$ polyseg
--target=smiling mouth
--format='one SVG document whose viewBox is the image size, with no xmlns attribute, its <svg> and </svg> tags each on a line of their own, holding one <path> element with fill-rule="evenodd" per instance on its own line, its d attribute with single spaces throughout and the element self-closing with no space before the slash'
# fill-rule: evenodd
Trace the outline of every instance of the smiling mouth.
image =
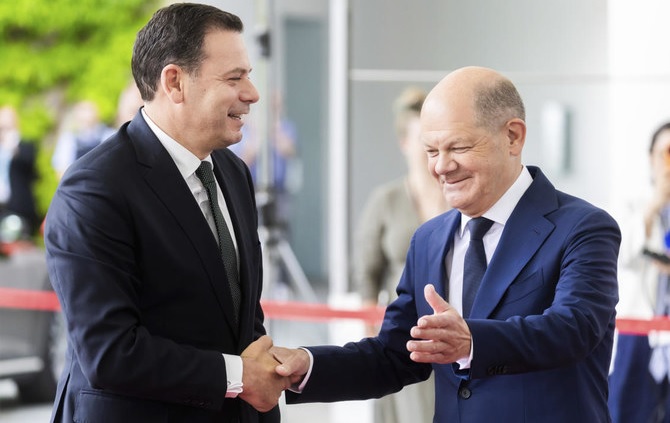
<svg viewBox="0 0 670 423">
<path fill-rule="evenodd" d="M 442 181 L 443 184 L 448 185 L 455 185 L 460 183 L 466 180 L 468 178 L 451 179 L 443 178 Z"/>
<path fill-rule="evenodd" d="M 242 114 L 228 114 L 228 117 L 238 120 L 242 120 Z"/>
</svg>

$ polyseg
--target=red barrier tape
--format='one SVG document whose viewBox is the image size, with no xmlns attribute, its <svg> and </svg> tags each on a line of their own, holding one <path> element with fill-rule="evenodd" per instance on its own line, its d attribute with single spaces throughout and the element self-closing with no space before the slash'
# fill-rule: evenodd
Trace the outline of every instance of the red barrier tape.
<svg viewBox="0 0 670 423">
<path fill-rule="evenodd" d="M 51 311 L 56 311 L 60 310 L 60 306 L 57 297 L 54 292 L 50 291 L 25 290 L 21 289 L 5 288 L 0 288 L 0 308 L 6 308 L 32 310 Z"/>
<path fill-rule="evenodd" d="M 334 319 L 355 319 L 373 323 L 381 322 L 385 309 L 375 307 L 355 310 L 341 309 L 319 304 L 262 300 L 261 303 L 265 316 L 270 319 L 314 321 L 326 321 Z M 0 288 L 0 308 L 48 311 L 59 311 L 60 307 L 57 297 L 53 291 L 26 290 L 9 288 Z"/>
<path fill-rule="evenodd" d="M 621 318 L 617 319 L 617 329 L 621 334 L 636 335 L 646 335 L 651 331 L 670 331 L 670 318 L 666 317 L 655 317 L 651 319 L 631 319 Z"/>
<path fill-rule="evenodd" d="M 381 322 L 384 314 L 384 309 L 375 307 L 352 310 L 332 307 L 323 304 L 262 300 L 261 304 L 266 318 L 271 319 L 323 322 L 335 319 L 354 319 L 375 324 Z M 5 288 L 0 288 L 0 308 L 48 311 L 60 311 L 59 301 L 54 292 Z M 633 319 L 621 318 L 617 319 L 617 329 L 619 333 L 633 335 L 647 335 L 650 331 L 659 330 L 670 331 L 670 317 L 656 317 L 651 319 Z"/>
<path fill-rule="evenodd" d="M 362 320 L 368 323 L 380 323 L 384 315 L 384 309 L 376 307 L 365 308 L 354 310 L 341 309 L 332 307 L 322 304 L 316 304 L 296 302 L 286 302 L 263 300 L 261 303 L 264 313 L 267 318 L 274 319 L 312 321 L 328 321 L 334 319 L 353 319 Z"/>
</svg>

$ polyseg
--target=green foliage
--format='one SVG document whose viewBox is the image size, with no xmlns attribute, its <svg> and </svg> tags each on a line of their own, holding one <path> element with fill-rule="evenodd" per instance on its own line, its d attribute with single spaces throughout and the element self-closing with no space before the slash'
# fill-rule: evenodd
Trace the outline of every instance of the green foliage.
<svg viewBox="0 0 670 423">
<path fill-rule="evenodd" d="M 24 137 L 40 143 L 38 163 L 41 178 L 35 188 L 40 212 L 45 212 L 58 182 L 49 162 L 55 136 L 60 120 L 69 105 L 79 100 L 92 100 L 99 106 L 101 116 L 108 124 L 113 122 L 119 95 L 130 79 L 130 61 L 135 35 L 160 5 L 160 0 L 13 0 L 0 2 L 0 72 L 0 104 L 8 104 L 16 107 L 21 119 L 21 130 Z"/>
</svg>

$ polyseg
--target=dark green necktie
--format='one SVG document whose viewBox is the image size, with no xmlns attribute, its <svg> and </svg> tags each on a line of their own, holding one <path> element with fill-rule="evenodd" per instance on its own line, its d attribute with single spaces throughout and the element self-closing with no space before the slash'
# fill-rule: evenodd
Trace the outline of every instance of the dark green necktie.
<svg viewBox="0 0 670 423">
<path fill-rule="evenodd" d="M 225 221 L 224 217 L 218 204 L 217 187 L 211 164 L 206 161 L 202 161 L 195 173 L 202 183 L 206 190 L 219 239 L 219 249 L 224 265 L 229 284 L 235 310 L 235 314 L 236 322 L 239 318 L 239 312 L 241 300 L 241 292 L 238 274 L 236 251 L 228 228 Z"/>
</svg>

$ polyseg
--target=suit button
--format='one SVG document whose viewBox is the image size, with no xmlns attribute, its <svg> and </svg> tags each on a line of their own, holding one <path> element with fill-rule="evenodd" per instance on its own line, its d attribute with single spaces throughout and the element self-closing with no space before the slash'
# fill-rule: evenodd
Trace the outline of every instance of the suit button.
<svg viewBox="0 0 670 423">
<path fill-rule="evenodd" d="M 468 399 L 471 397 L 472 393 L 470 389 L 466 387 L 464 387 L 459 389 L 459 396 L 464 399 Z"/>
</svg>

